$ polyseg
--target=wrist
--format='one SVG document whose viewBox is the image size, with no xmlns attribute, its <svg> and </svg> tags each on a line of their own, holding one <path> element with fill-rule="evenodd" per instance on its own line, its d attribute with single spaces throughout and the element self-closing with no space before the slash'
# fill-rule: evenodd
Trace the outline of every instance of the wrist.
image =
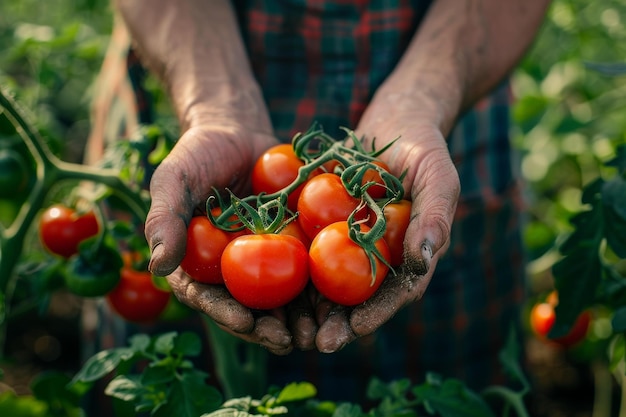
<svg viewBox="0 0 626 417">
<path fill-rule="evenodd" d="M 180 83 L 173 82 L 168 85 L 171 99 L 181 126 L 181 130 L 184 131 L 192 127 L 209 124 L 220 126 L 248 126 L 254 130 L 269 134 L 272 133 L 270 118 L 259 87 L 254 80 L 241 81 L 241 82 L 223 78 L 212 78 L 204 76 L 182 78 Z"/>
</svg>

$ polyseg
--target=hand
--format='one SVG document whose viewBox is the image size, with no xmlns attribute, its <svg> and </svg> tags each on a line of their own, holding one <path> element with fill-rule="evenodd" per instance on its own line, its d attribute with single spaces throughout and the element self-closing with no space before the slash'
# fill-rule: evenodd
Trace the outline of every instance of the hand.
<svg viewBox="0 0 626 417">
<path fill-rule="evenodd" d="M 460 183 L 457 172 L 451 160 L 444 137 L 444 133 L 434 122 L 437 118 L 435 113 L 410 111 L 403 112 L 398 109 L 421 109 L 414 102 L 388 103 L 374 101 L 365 113 L 357 130 L 357 135 L 366 134 L 366 142 L 375 137 L 377 148 L 399 136 L 394 145 L 380 157 L 388 164 L 395 175 L 407 172 L 403 185 L 412 202 L 412 213 L 404 244 L 404 262 L 395 276 L 390 274 L 373 297 L 364 304 L 349 309 L 323 300 L 316 304 L 316 314 L 320 326 L 315 337 L 315 344 L 321 352 L 335 352 L 355 339 L 372 333 L 391 318 L 400 309 L 422 297 L 432 277 L 437 262 L 448 248 L 450 241 L 450 231 L 460 191 Z M 397 100 L 406 100 L 403 96 Z"/>
<path fill-rule="evenodd" d="M 277 142 L 271 134 L 247 129 L 243 126 L 205 125 L 200 124 L 185 131 L 170 154 L 154 172 L 150 186 L 152 204 L 146 220 L 145 233 L 152 252 L 149 268 L 154 275 L 167 276 L 174 293 L 181 301 L 213 318 L 219 326 L 245 340 L 263 345 L 276 354 L 285 354 L 292 349 L 292 337 L 287 329 L 284 314 L 277 312 L 273 315 L 256 316 L 247 308 L 236 302 L 223 287 L 196 283 L 178 267 L 185 253 L 187 226 L 195 210 L 203 207 L 213 186 L 218 189 L 229 188 L 236 193 L 245 193 L 249 191 L 250 170 L 254 162 L 263 151 Z"/>
</svg>

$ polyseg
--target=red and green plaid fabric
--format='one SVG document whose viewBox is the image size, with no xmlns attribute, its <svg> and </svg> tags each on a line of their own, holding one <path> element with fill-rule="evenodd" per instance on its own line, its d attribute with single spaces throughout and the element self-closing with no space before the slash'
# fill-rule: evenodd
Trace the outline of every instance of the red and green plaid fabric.
<svg viewBox="0 0 626 417">
<path fill-rule="evenodd" d="M 401 311 L 375 334 L 356 341 L 338 353 L 296 352 L 283 357 L 271 356 L 269 371 L 270 382 L 280 384 L 306 379 L 316 384 L 321 398 L 357 401 L 363 396 L 368 377 L 377 376 L 386 380 L 408 377 L 421 382 L 426 371 L 435 371 L 450 377 L 459 377 L 475 388 L 504 380 L 497 357 L 511 328 L 519 325 L 520 306 L 524 295 L 524 260 L 521 239 L 521 195 L 517 177 L 517 163 L 509 141 L 509 90 L 504 84 L 465 114 L 449 137 L 449 149 L 460 174 L 462 190 L 452 234 L 452 244 L 447 254 L 440 262 L 424 298 Z M 320 122 L 327 132 L 338 135 L 340 126 L 354 128 L 376 89 L 392 70 L 428 8 L 429 1 L 391 0 L 234 0 L 254 72 L 263 90 L 276 132 L 281 140 L 288 141 L 296 132 L 306 130 L 313 121 Z M 136 78 L 137 64 L 129 67 L 134 87 L 140 87 L 140 78 Z M 141 121 L 149 121 L 149 114 L 143 113 Z M 144 101 L 139 109 L 148 109 Z"/>
</svg>

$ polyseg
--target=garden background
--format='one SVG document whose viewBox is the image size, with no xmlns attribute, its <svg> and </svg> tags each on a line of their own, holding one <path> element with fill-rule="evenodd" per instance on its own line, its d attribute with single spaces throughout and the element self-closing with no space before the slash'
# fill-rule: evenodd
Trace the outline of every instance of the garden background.
<svg viewBox="0 0 626 417">
<path fill-rule="evenodd" d="M 616 146 L 626 139 L 626 0 L 555 0 L 551 6 L 543 27 L 535 43 L 512 77 L 515 102 L 512 112 L 512 138 L 521 152 L 523 177 L 527 180 L 528 215 L 525 239 L 530 258 L 528 281 L 531 297 L 539 298 L 552 288 L 551 267 L 559 256 L 554 247 L 570 228 L 569 218 L 581 208 L 581 194 L 583 186 L 604 173 L 604 163 L 615 155 Z M 103 59 L 112 25 L 112 17 L 107 0 L 3 0 L 0 4 L 0 80 L 33 115 L 38 128 L 49 141 L 50 147 L 66 161 L 80 161 L 84 142 L 90 129 L 89 105 L 94 79 Z M 598 343 L 611 333 L 609 320 L 599 313 L 590 330 L 589 342 L 568 353 L 548 347 L 529 336 L 526 341 L 528 370 L 536 384 L 533 399 L 537 414 L 554 417 L 591 415 L 599 384 L 606 384 L 608 367 L 598 356 Z M 75 372 L 80 365 L 78 325 L 80 302 L 67 294 L 58 294 L 43 317 L 35 311 L 22 314 L 11 323 L 6 357 L 0 365 L 5 371 L 4 381 L 20 393 L 28 393 L 29 378 L 43 369 L 53 368 Z M 150 85 L 157 100 L 157 111 L 168 118 L 168 103 L 153 79 Z M 610 382 L 608 390 L 619 392 L 618 386 Z"/>
</svg>

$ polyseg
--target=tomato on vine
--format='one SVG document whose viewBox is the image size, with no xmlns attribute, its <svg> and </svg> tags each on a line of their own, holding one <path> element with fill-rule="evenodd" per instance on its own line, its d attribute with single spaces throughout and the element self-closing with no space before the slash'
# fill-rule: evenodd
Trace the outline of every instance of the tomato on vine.
<svg viewBox="0 0 626 417">
<path fill-rule="evenodd" d="M 347 221 L 340 221 L 327 226 L 313 239 L 309 252 L 309 264 L 312 283 L 323 296 L 336 303 L 348 306 L 360 304 L 369 299 L 380 286 L 389 270 L 388 266 L 375 256 L 374 258 L 376 269 L 374 274 L 366 250 L 349 237 L 349 227 Z M 390 259 L 389 248 L 383 238 L 375 242 L 376 249 L 388 263 Z M 364 233 L 370 230 L 369 226 L 361 224 L 359 229 Z"/>
<path fill-rule="evenodd" d="M 368 186 L 366 191 L 371 197 L 375 199 L 379 199 L 385 197 L 387 190 L 385 186 L 385 183 L 380 174 L 378 170 L 374 168 L 370 168 L 364 173 L 362 180 L 362 186 L 370 182 L 375 184 Z M 376 160 L 371 163 L 377 166 L 385 171 L 389 172 L 390 170 L 389 166 L 386 163 L 379 160 Z"/>
<path fill-rule="evenodd" d="M 300 167 L 305 166 L 304 161 L 298 158 L 293 149 L 291 144 L 279 144 L 269 149 L 260 156 L 253 167 L 251 176 L 252 190 L 254 194 L 259 194 L 262 192 L 269 194 L 275 193 L 285 188 L 296 180 Z M 299 196 L 304 184 L 300 184 L 293 192 L 288 195 L 288 208 L 294 212 L 297 207 L 297 203 Z"/>
<path fill-rule="evenodd" d="M 120 280 L 120 268 L 123 266 L 124 262 L 118 251 L 118 247 L 110 244 L 107 241 L 99 242 L 96 237 L 87 239 L 81 248 L 81 252 L 73 255 L 69 258 L 65 269 L 64 280 L 66 288 L 74 294 L 83 297 L 97 297 L 104 296 L 117 286 Z M 90 246 L 85 247 L 86 243 Z"/>
<path fill-rule="evenodd" d="M 221 260 L 222 254 L 227 245 L 236 237 L 242 234 L 237 232 L 227 232 L 213 225 L 206 215 L 192 217 L 187 230 L 187 236 L 186 251 L 183 259 L 180 265 L 184 272 L 196 281 L 209 284 L 224 284 L 221 269 Z"/>
<path fill-rule="evenodd" d="M 158 288 L 154 285 L 151 273 L 146 270 L 136 270 L 131 265 L 125 264 L 121 270 L 120 281 L 116 287 L 106 295 L 106 300 L 110 307 L 119 315 L 126 320 L 131 322 L 144 323 L 156 321 L 166 308 L 170 300 L 170 292 L 164 291 Z"/>
<path fill-rule="evenodd" d="M 549 333 L 553 326 L 556 320 L 555 308 L 558 303 L 558 296 L 556 291 L 552 291 L 545 301 L 535 304 L 530 311 L 530 323 L 531 329 L 537 338 L 545 342 L 554 344 L 566 348 L 571 347 L 579 343 L 586 338 L 587 332 L 592 319 L 590 311 L 586 310 L 579 315 L 568 333 L 564 336 L 553 339 L 548 338 Z"/>
<path fill-rule="evenodd" d="M 351 196 L 346 189 L 342 181 L 340 176 L 330 173 L 323 173 L 313 177 L 308 180 L 303 189 L 298 200 L 297 209 L 299 215 L 298 219 L 302 228 L 311 240 L 325 227 L 335 222 L 347 220 L 351 213 L 357 209 L 361 203 L 360 199 Z M 363 220 L 367 215 L 367 210 L 364 209 L 359 211 L 355 217 L 356 220 Z"/>
<path fill-rule="evenodd" d="M 302 242 L 293 236 L 278 234 L 268 233 L 266 234 L 252 234 L 241 236 L 232 241 L 224 250 L 221 261 L 221 267 L 225 285 L 233 297 L 243 305 L 250 308 L 263 310 L 281 307 L 296 297 L 305 287 L 309 279 L 308 256 L 306 248 Z"/>
<path fill-rule="evenodd" d="M 96 235 L 99 231 L 99 225 L 96 217 L 93 211 L 89 211 L 85 213 L 81 214 L 71 208 L 60 204 L 56 204 L 46 209 L 42 214 L 39 223 L 39 233 L 40 239 L 45 248 L 52 253 L 65 258 L 68 258 L 78 252 L 78 246 L 83 240 Z"/>
</svg>

